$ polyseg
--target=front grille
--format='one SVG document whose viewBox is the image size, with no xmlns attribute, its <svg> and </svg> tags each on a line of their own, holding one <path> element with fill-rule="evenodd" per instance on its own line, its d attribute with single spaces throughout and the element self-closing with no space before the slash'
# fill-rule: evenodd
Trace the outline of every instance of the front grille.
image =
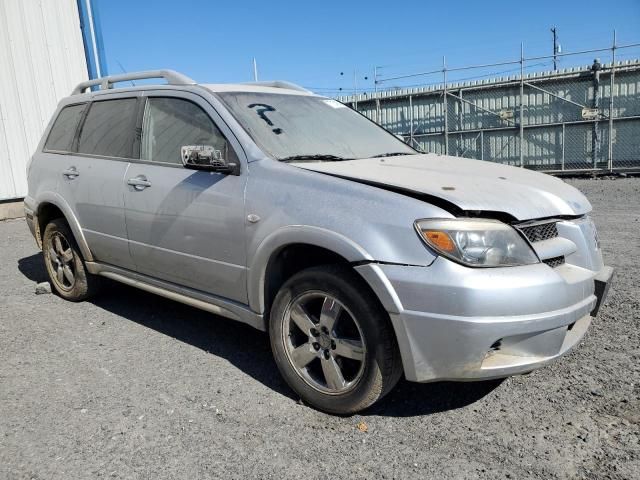
<svg viewBox="0 0 640 480">
<path fill-rule="evenodd" d="M 565 257 L 563 256 L 556 256 L 558 257 L 554 257 L 543 260 L 544 263 L 548 265 L 552 268 L 555 268 L 565 263 Z"/>
<path fill-rule="evenodd" d="M 558 232 L 556 224 L 557 222 L 553 221 L 551 222 L 519 227 L 520 231 L 524 234 L 531 243 L 550 239 L 558 236 Z"/>
</svg>

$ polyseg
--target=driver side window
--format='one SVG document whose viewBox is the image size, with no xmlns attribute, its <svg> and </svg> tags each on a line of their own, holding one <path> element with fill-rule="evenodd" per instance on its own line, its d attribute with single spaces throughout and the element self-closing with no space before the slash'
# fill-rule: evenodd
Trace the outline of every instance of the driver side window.
<svg viewBox="0 0 640 480">
<path fill-rule="evenodd" d="M 216 155 L 229 160 L 235 159 L 235 154 L 222 134 L 202 108 L 187 100 L 177 98 L 157 97 L 148 97 L 146 103 L 143 120 L 140 154 L 140 159 L 161 163 L 182 164 L 181 152 L 182 146 L 203 146 L 212 147 Z"/>
</svg>

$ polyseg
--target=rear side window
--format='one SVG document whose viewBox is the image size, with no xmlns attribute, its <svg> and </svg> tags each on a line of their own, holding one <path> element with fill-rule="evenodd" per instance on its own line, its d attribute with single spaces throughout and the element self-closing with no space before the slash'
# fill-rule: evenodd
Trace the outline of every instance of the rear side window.
<svg viewBox="0 0 640 480">
<path fill-rule="evenodd" d="M 78 143 L 78 153 L 117 157 L 130 158 L 132 154 L 133 137 L 135 122 L 136 107 L 137 101 L 133 98 L 92 102 L 90 108 L 81 130 Z"/>
<path fill-rule="evenodd" d="M 53 125 L 45 144 L 45 150 L 60 151 L 70 151 L 77 127 L 83 112 L 86 104 L 79 104 L 65 107 L 61 110 Z"/>
</svg>

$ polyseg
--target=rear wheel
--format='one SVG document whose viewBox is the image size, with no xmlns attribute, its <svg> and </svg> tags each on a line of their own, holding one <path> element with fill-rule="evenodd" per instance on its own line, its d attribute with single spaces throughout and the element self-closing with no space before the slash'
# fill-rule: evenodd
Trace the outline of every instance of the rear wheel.
<svg viewBox="0 0 640 480">
<path fill-rule="evenodd" d="M 354 413 L 371 405 L 394 387 L 402 372 L 398 349 L 387 314 L 362 280 L 350 269 L 340 266 L 326 266 L 307 269 L 295 275 L 285 283 L 277 295 L 271 312 L 270 331 L 272 349 L 280 371 L 287 382 L 305 402 L 323 411 L 341 414 Z"/>
<path fill-rule="evenodd" d="M 99 278 L 90 274 L 87 270 L 77 244 L 67 223 L 63 218 L 53 220 L 47 224 L 43 237 L 43 251 L 46 268 L 52 285 L 58 294 L 65 299 L 73 301 L 81 301 L 96 293 L 99 286 Z"/>
</svg>

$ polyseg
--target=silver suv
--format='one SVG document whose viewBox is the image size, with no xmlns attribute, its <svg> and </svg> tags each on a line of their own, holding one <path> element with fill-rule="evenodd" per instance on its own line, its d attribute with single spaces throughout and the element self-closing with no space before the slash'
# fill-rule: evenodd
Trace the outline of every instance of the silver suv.
<svg viewBox="0 0 640 480">
<path fill-rule="evenodd" d="M 366 408 L 391 390 L 402 375 L 409 381 L 479 380 L 527 373 L 560 357 L 580 341 L 605 296 L 613 270 L 604 266 L 587 198 L 559 179 L 527 170 L 487 162 L 420 153 L 345 105 L 285 82 L 200 86 L 180 73 L 166 70 L 108 77 L 81 83 L 59 106 L 28 168 L 29 195 L 25 200 L 26 220 L 41 249 L 52 285 L 61 297 L 78 302 L 97 292 L 103 276 L 269 331 L 274 358 L 285 380 L 306 403 L 328 412 L 346 414 Z M 164 78 L 167 84 L 112 88 L 114 83 L 146 78 Z"/>
</svg>

